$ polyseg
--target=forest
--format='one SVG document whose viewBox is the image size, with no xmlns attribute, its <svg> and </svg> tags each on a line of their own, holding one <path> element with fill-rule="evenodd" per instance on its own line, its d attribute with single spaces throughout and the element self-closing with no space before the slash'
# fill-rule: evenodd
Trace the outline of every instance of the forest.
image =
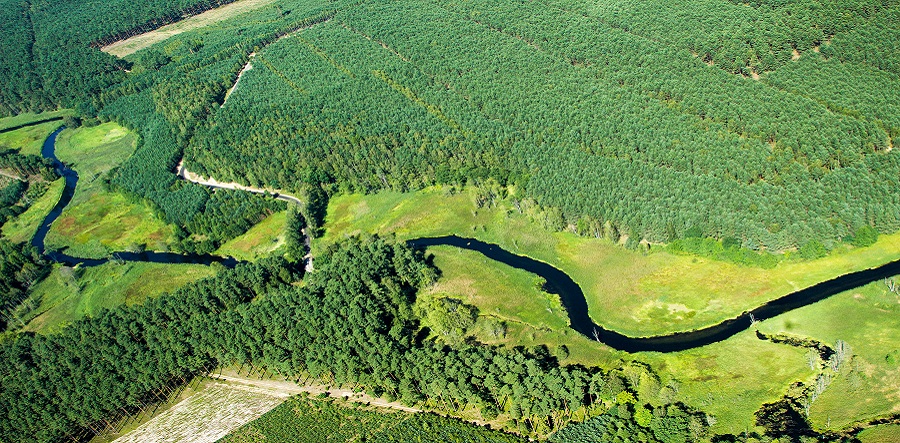
<svg viewBox="0 0 900 443">
<path fill-rule="evenodd" d="M 593 7 L 573 0 L 444 3 L 436 0 L 383 3 L 334 1 L 324 5 L 286 0 L 225 23 L 225 28 L 187 34 L 120 60 L 91 47 L 212 6 L 218 2 L 180 2 L 162 7 L 153 1 L 102 6 L 129 13 L 92 21 L 81 12 L 65 15 L 39 2 L 5 19 L 36 32 L 10 34 L 9 57 L 22 62 L 4 65 L 13 86 L 38 81 L 43 88 L 9 87 L 8 112 L 65 105 L 118 122 L 141 133 L 139 150 L 113 181 L 119 189 L 151 204 L 189 235 L 208 235 L 186 216 L 211 204 L 208 191 L 175 183 L 170 174 L 182 156 L 199 174 L 281 189 L 303 195 L 416 189 L 435 183 L 462 183 L 489 177 L 521 187 L 541 205 L 560 211 L 560 224 L 610 223 L 625 237 L 658 242 L 681 238 L 694 227 L 713 239 L 737 238 L 746 249 L 789 250 L 816 240 L 829 247 L 865 225 L 884 233 L 900 228 L 895 188 L 900 165 L 890 151 L 897 132 L 896 52 L 888 50 L 896 8 L 879 0 L 844 2 L 813 0 L 784 4 L 693 0 L 682 7 L 660 0 L 627 6 L 603 2 Z M 224 107 L 224 96 L 245 63 L 256 63 Z M 66 44 L 59 48 L 44 43 L 58 33 Z M 13 51 L 31 43 L 33 53 Z"/>
<path fill-rule="evenodd" d="M 310 377 L 441 413 L 473 412 L 523 436 L 550 436 L 550 442 L 631 441 L 678 443 L 711 438 L 712 416 L 675 400 L 676 386 L 667 384 L 646 364 L 622 360 L 605 368 L 561 363 L 547 347 L 489 347 L 454 330 L 478 311 L 449 297 L 416 306 L 416 293 L 436 281 L 439 272 L 424 253 L 383 237 L 353 237 L 331 244 L 315 258 L 315 272 L 304 274 L 302 226 L 313 236 L 321 234 L 329 198 L 342 194 L 416 190 L 437 184 L 517 189 L 516 205 L 540 206 L 545 225 L 628 245 L 665 243 L 664 251 L 769 269 L 794 256 L 814 260 L 841 243 L 861 248 L 900 228 L 900 163 L 895 148 L 900 116 L 900 9 L 891 1 L 650 0 L 636 3 L 570 0 L 398 0 L 386 3 L 367 0 L 281 0 L 203 29 L 186 32 L 121 59 L 100 51 L 102 46 L 229 2 L 225 0 L 0 1 L 0 116 L 72 108 L 66 126 L 114 121 L 138 135 L 134 154 L 104 177 L 104 186 L 150 208 L 173 228 L 177 252 L 211 253 L 287 205 L 271 196 L 198 186 L 175 177 L 181 161 L 201 176 L 292 193 L 305 203 L 288 217 L 287 254 L 240 265 L 140 304 L 105 310 L 72 323 L 53 334 L 13 331 L 0 339 L 0 441 L 86 441 L 117 420 L 166 400 L 176 387 L 221 365 L 251 365 L 294 380 Z M 0 226 L 24 212 L 56 176 L 48 162 L 2 146 L 0 188 Z M 822 435 L 813 430 L 798 400 L 787 395 L 757 413 L 758 432 L 715 436 L 716 441 L 854 441 L 856 431 Z M 4 327 L 31 287 L 55 269 L 30 246 L 0 239 L 0 311 Z M 403 433 L 420 424 L 453 435 L 465 426 L 430 415 L 416 415 L 401 424 L 369 416 Z M 431 331 L 456 338 L 444 341 L 428 337 Z M 344 415 L 328 403 L 319 412 Z M 519 437 L 503 434 L 496 441 L 517 441 Z"/>
</svg>

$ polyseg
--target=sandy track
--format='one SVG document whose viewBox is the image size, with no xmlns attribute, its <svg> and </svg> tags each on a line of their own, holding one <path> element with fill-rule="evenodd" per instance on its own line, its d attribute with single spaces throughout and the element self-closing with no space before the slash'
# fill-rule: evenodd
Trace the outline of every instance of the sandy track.
<svg viewBox="0 0 900 443">
<path fill-rule="evenodd" d="M 274 396 L 287 396 L 305 393 L 313 395 L 318 395 L 327 392 L 330 397 L 344 399 L 351 402 L 364 403 L 376 406 L 410 412 L 421 412 L 421 409 L 410 407 L 397 402 L 390 402 L 386 400 L 372 397 L 364 393 L 357 393 L 347 389 L 330 388 L 323 385 L 299 385 L 290 381 L 285 381 L 266 379 L 257 379 L 227 373 L 210 375 L 213 378 L 229 382 L 233 386 L 244 386 L 255 389 L 259 389 Z"/>
<path fill-rule="evenodd" d="M 285 201 L 303 206 L 303 201 L 292 195 L 284 193 L 275 189 L 265 189 L 247 186 L 232 182 L 220 182 L 213 178 L 205 178 L 195 173 L 188 171 L 184 165 L 184 159 L 179 164 L 177 170 L 177 175 L 182 178 L 188 181 L 210 187 L 223 189 L 240 190 L 260 194 L 271 194 L 277 199 Z"/>
</svg>

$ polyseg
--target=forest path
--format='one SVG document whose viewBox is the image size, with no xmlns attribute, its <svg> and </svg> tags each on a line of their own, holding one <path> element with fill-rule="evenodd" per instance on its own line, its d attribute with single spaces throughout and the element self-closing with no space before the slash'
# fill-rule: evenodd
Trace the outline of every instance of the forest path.
<svg viewBox="0 0 900 443">
<path fill-rule="evenodd" d="M 338 398 L 357 403 L 361 403 L 413 413 L 423 411 L 420 409 L 406 406 L 397 402 L 391 402 L 381 398 L 372 397 L 367 394 L 355 392 L 351 390 L 330 387 L 318 384 L 300 385 L 290 381 L 250 378 L 226 371 L 222 374 L 210 374 L 211 378 L 229 382 L 233 385 L 242 385 L 249 389 L 259 390 L 273 396 L 284 397 L 304 393 L 315 395 L 326 393 L 333 398 Z"/>
<path fill-rule="evenodd" d="M 287 194 L 275 189 L 263 189 L 249 186 L 245 186 L 234 182 L 220 182 L 213 178 L 205 178 L 186 169 L 184 165 L 184 158 L 179 163 L 177 169 L 177 176 L 187 181 L 209 187 L 222 189 L 239 190 L 260 194 L 269 194 L 280 200 L 295 204 L 299 206 L 303 206 L 303 201 L 293 195 Z M 303 231 L 304 237 L 304 241 L 307 253 L 304 257 L 305 267 L 306 272 L 313 272 L 313 259 L 311 255 L 310 238 L 309 233 L 305 227 Z"/>
<path fill-rule="evenodd" d="M 214 188 L 237 190 L 245 191 L 260 194 L 271 194 L 277 199 L 303 206 L 303 201 L 292 195 L 284 193 L 275 189 L 265 189 L 242 185 L 234 182 L 220 182 L 213 178 L 205 178 L 186 169 L 184 165 L 184 159 L 177 166 L 177 175 L 182 178 L 190 182 Z"/>
<path fill-rule="evenodd" d="M 253 52 L 248 55 L 248 60 L 238 75 L 236 80 L 232 87 L 227 91 L 220 108 L 223 108 L 227 102 L 229 98 L 235 91 L 242 77 L 245 73 L 253 68 L 252 62 L 252 58 L 257 54 Z"/>
<path fill-rule="evenodd" d="M 2 170 L 0 170 L 0 176 L 3 176 L 14 180 L 23 181 L 28 181 L 24 178 L 14 174 L 8 173 Z"/>
</svg>

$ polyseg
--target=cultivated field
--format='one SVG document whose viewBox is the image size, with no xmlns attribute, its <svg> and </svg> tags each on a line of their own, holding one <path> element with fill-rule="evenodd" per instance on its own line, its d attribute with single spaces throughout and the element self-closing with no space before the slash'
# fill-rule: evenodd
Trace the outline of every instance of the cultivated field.
<svg viewBox="0 0 900 443">
<path fill-rule="evenodd" d="M 172 24 L 164 26 L 155 30 L 104 46 L 100 50 L 119 57 L 124 57 L 163 41 L 173 36 L 192 30 L 207 27 L 215 24 L 220 21 L 232 18 L 247 12 L 275 3 L 275 0 L 240 0 L 194 16 Z"/>
<path fill-rule="evenodd" d="M 195 394 L 131 432 L 115 440 L 119 443 L 164 443 L 168 442 L 191 443 L 211 443 L 215 442 L 233 430 L 257 418 L 283 402 L 288 395 L 263 389 L 233 384 L 214 383 L 202 391 Z"/>
</svg>

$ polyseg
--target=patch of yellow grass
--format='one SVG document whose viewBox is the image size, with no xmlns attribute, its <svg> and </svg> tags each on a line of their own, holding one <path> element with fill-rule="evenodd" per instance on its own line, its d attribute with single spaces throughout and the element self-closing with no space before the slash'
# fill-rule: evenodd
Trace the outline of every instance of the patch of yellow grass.
<svg viewBox="0 0 900 443">
<path fill-rule="evenodd" d="M 101 48 L 102 51 L 118 57 L 124 57 L 163 41 L 173 36 L 192 30 L 209 26 L 276 2 L 276 0 L 239 0 L 159 28 L 155 30 L 112 43 Z"/>
</svg>

